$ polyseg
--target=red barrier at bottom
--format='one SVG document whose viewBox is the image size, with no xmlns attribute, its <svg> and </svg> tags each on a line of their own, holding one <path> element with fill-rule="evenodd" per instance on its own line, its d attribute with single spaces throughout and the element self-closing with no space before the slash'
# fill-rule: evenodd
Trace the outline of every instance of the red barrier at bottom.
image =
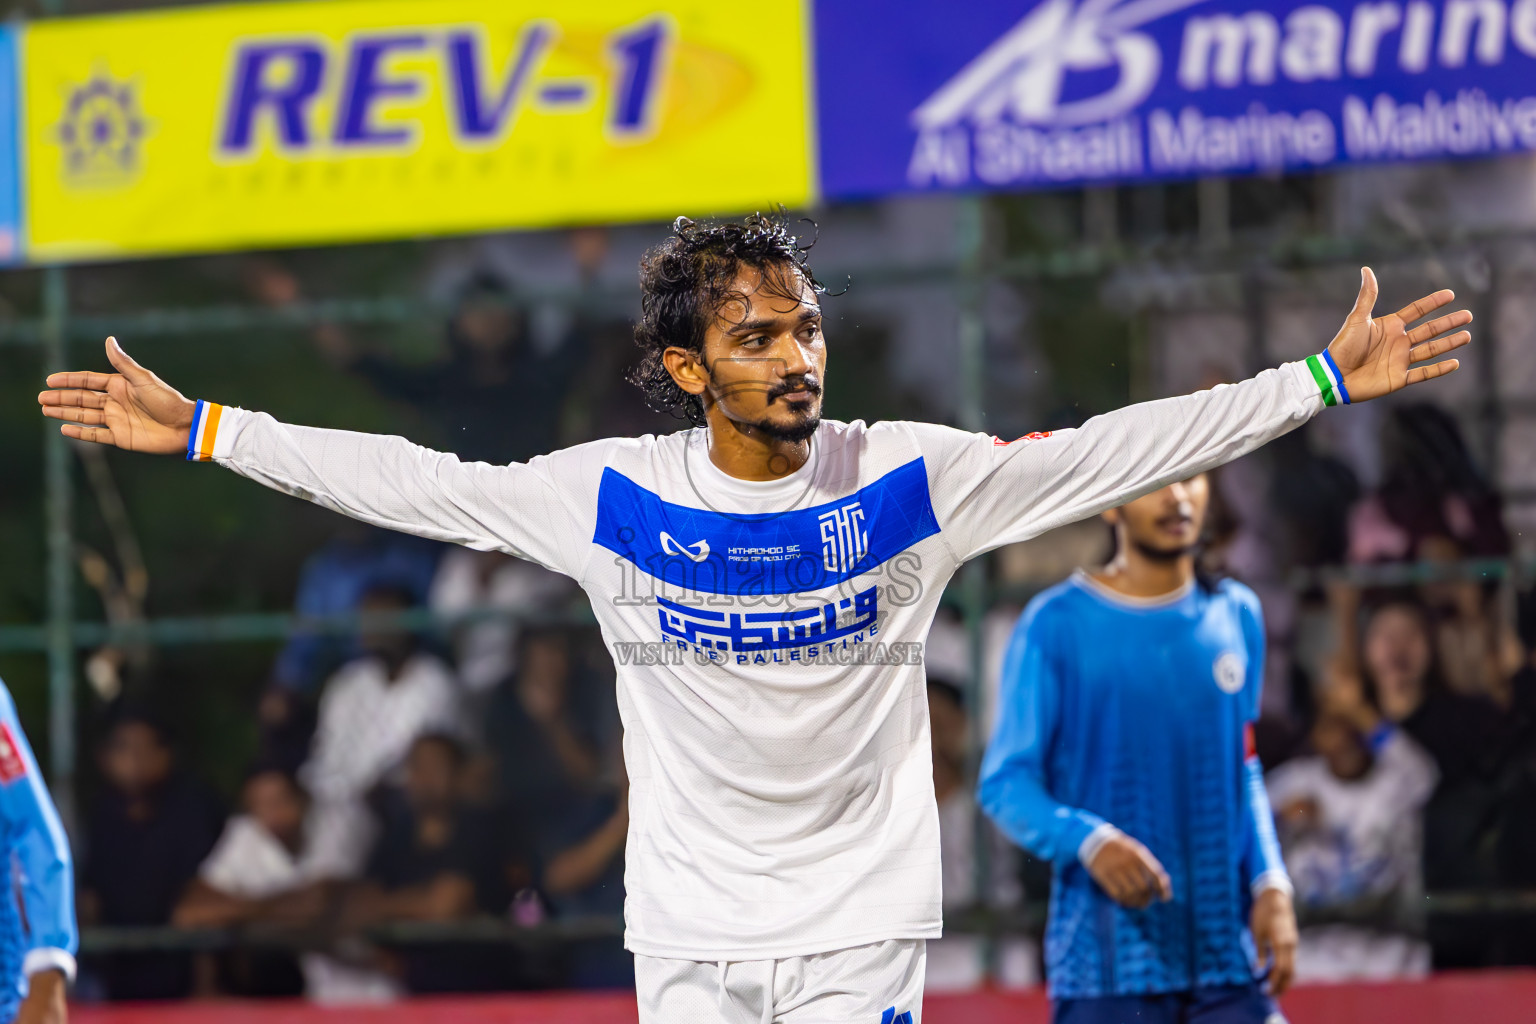
<svg viewBox="0 0 1536 1024">
<path fill-rule="evenodd" d="M 633 993 L 593 994 L 563 994 L 423 999 L 378 1006 L 325 1007 L 291 1002 L 203 1002 L 143 1004 L 76 1008 L 71 1016 L 71 1024 L 344 1024 L 546 1024 L 634 1024 L 638 1017 Z"/>
<path fill-rule="evenodd" d="M 1423 982 L 1360 984 L 1301 987 L 1286 996 L 1283 1003 L 1286 1016 L 1295 1024 L 1356 1024 L 1360 1022 L 1390 1022 L 1396 1024 L 1526 1024 L 1536 1021 L 1536 971 L 1488 971 L 1438 975 Z"/>
<path fill-rule="evenodd" d="M 638 1019 L 632 994 L 554 994 L 544 995 L 419 1000 L 386 1006 L 329 1008 L 296 1003 L 203 1002 L 77 1007 L 72 1014 L 73 1024 L 339 1024 L 343 1021 L 361 1024 L 633 1024 Z M 1420 982 L 1315 986 L 1296 989 L 1284 999 L 1284 1011 L 1293 1024 L 1355 1024 L 1381 1021 L 1395 1024 L 1531 1024 L 1536 1021 L 1536 971 L 1447 974 Z M 923 1024 L 1049 1024 L 1049 1005 L 1042 991 L 1018 993 L 931 994 L 926 1001 Z"/>
</svg>

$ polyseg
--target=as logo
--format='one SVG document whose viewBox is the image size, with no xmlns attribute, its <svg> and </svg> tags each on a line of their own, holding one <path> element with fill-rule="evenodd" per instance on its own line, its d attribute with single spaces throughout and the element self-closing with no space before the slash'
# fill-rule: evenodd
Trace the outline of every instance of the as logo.
<svg viewBox="0 0 1536 1024">
<path fill-rule="evenodd" d="M 824 568 L 831 573 L 841 574 L 850 571 L 868 555 L 868 533 L 864 528 L 865 514 L 859 501 L 854 501 L 817 516 L 822 549 Z"/>
<path fill-rule="evenodd" d="M 69 181 L 95 184 L 117 184 L 132 178 L 139 171 L 142 141 L 146 131 L 146 122 L 139 109 L 132 82 L 117 83 L 103 71 L 98 71 L 89 81 L 70 89 L 62 119 L 56 128 L 56 136 L 63 149 L 63 173 Z"/>
<path fill-rule="evenodd" d="M 1112 119 L 1134 110 L 1151 92 L 1161 70 L 1161 49 L 1149 35 L 1131 30 L 1199 0 L 1144 4 L 1122 0 L 1045 0 L 912 112 L 913 126 L 923 133 L 968 123 L 983 125 L 1010 118 L 1014 123 L 1059 127 L 1089 124 Z M 1086 75 L 1105 86 L 1082 96 L 1080 89 L 1066 88 L 1069 75 Z M 1063 102 L 1063 93 L 1077 93 L 1081 97 Z"/>
<path fill-rule="evenodd" d="M 702 539 L 692 545 L 681 545 L 668 533 L 663 531 L 658 535 L 664 553 L 671 555 L 682 555 L 687 557 L 695 563 L 702 563 L 709 557 L 710 549 L 707 539 Z"/>
<path fill-rule="evenodd" d="M 1242 660 L 1236 653 L 1229 651 L 1219 656 L 1213 665 L 1213 676 L 1218 688 L 1229 694 L 1235 694 L 1242 689 L 1244 682 L 1244 666 Z"/>
</svg>

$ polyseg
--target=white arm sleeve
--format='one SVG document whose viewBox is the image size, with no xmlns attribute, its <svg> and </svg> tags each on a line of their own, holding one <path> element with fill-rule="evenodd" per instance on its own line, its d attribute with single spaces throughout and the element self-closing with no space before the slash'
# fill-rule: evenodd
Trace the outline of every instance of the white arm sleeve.
<svg viewBox="0 0 1536 1024">
<path fill-rule="evenodd" d="M 262 484 L 374 525 L 481 550 L 504 551 L 581 580 L 595 524 L 595 496 L 604 463 L 606 442 L 596 442 L 509 465 L 461 462 L 456 456 L 433 451 L 398 437 L 288 425 L 265 414 L 218 406 L 206 417 L 201 403 L 193 434 L 211 460 Z M 207 440 L 208 420 L 217 436 Z"/>
<path fill-rule="evenodd" d="M 1023 541 L 1054 528 L 1090 516 L 1242 456 L 1307 421 L 1325 406 L 1319 389 L 1304 362 L 1268 370 L 1251 379 L 1194 394 L 1134 405 L 1087 421 L 1082 427 L 1005 442 L 993 437 L 930 424 L 911 424 L 927 468 L 935 512 L 951 552 L 960 562 L 1001 545 Z"/>
</svg>

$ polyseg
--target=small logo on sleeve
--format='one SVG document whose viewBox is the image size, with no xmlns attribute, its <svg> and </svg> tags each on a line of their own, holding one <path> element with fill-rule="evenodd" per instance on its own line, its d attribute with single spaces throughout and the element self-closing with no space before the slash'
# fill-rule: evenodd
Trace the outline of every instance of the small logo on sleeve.
<svg viewBox="0 0 1536 1024">
<path fill-rule="evenodd" d="M 899 1014 L 896 1011 L 894 1005 L 882 1013 L 880 1024 L 913 1024 L 913 1017 L 911 1011 L 906 1011 Z"/>
<path fill-rule="evenodd" d="M 0 722 L 0 783 L 9 784 L 27 775 L 27 766 L 18 744 L 8 725 Z"/>
<path fill-rule="evenodd" d="M 994 435 L 993 440 L 994 446 L 1007 446 L 1018 441 L 1040 440 L 1048 438 L 1052 436 L 1052 431 L 1038 431 L 1025 434 L 1011 441 L 1005 441 Z"/>
</svg>

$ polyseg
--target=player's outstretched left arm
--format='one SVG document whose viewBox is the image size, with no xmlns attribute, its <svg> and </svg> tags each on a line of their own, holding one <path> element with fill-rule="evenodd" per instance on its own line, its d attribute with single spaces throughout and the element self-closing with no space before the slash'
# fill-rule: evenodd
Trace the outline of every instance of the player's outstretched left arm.
<svg viewBox="0 0 1536 1024">
<path fill-rule="evenodd" d="M 1408 325 L 1450 304 L 1456 296 L 1449 288 L 1436 291 L 1392 313 L 1377 317 L 1372 315 L 1379 290 L 1374 272 L 1368 267 L 1361 269 L 1361 284 L 1354 307 L 1325 351 L 1342 375 L 1343 394 L 1337 396 L 1345 402 L 1367 401 L 1453 372 L 1460 366 L 1457 358 L 1429 362 L 1470 343 L 1471 335 L 1463 328 L 1473 320 L 1470 310 L 1458 310 L 1409 329 Z"/>
<path fill-rule="evenodd" d="M 1442 357 L 1469 343 L 1470 311 L 1462 310 L 1435 317 L 1414 328 L 1409 325 L 1442 309 L 1455 298 L 1451 290 L 1436 291 L 1388 315 L 1372 316 L 1378 290 L 1374 274 L 1365 267 L 1358 296 L 1341 329 L 1317 355 L 1265 371 L 1248 380 L 1192 394 L 1138 404 L 1090 419 L 1079 428 L 1022 438 L 1014 442 L 927 424 L 910 424 L 928 468 L 935 512 L 950 550 L 961 561 L 995 547 L 1027 539 L 1229 462 L 1301 425 L 1324 408 L 1372 399 L 1454 372 L 1459 360 Z"/>
</svg>

